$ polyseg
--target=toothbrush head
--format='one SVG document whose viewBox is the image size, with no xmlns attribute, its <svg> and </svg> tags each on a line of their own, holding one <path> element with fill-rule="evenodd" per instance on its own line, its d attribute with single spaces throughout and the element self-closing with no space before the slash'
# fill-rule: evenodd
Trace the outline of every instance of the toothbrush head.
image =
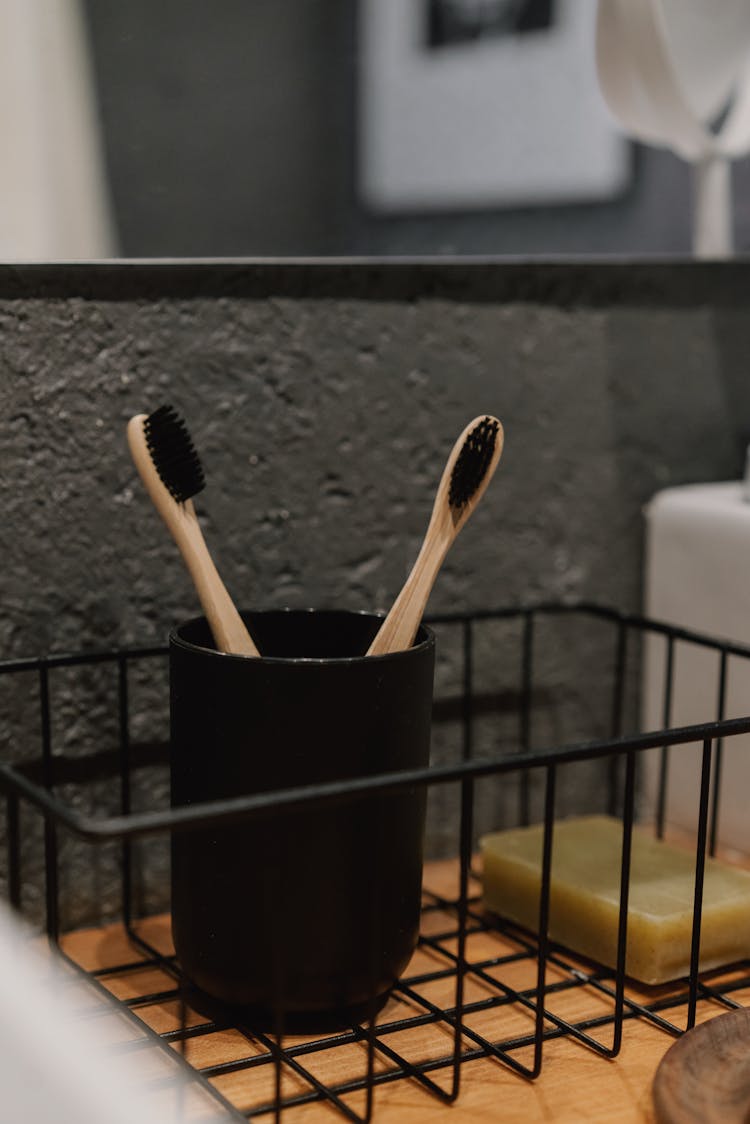
<svg viewBox="0 0 750 1124">
<path fill-rule="evenodd" d="M 205 486 L 204 472 L 184 421 L 171 405 L 163 405 L 145 418 L 143 422 L 143 431 L 147 447 L 158 476 L 172 497 L 179 503 L 183 503 L 199 493 Z"/>
<path fill-rule="evenodd" d="M 478 421 L 467 435 L 455 461 L 450 480 L 448 503 L 455 516 L 460 516 L 466 507 L 475 497 L 490 468 L 494 458 L 501 425 L 495 417 L 487 416 Z"/>
</svg>

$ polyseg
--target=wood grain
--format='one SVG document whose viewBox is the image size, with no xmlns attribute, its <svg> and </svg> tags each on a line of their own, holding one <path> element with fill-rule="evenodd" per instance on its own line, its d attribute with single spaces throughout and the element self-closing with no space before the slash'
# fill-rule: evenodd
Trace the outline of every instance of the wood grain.
<svg viewBox="0 0 750 1124">
<path fill-rule="evenodd" d="M 378 655 L 405 650 L 412 646 L 438 572 L 450 547 L 480 501 L 497 467 L 503 450 L 504 432 L 500 422 L 490 416 L 482 415 L 472 420 L 465 428 L 455 443 L 445 465 L 437 491 L 429 524 L 418 556 L 407 579 L 368 650 L 367 655 Z M 449 501 L 452 474 L 464 446 L 473 432 L 486 420 L 497 424 L 494 448 L 482 480 L 471 497 L 458 512 L 451 505 Z"/>
<path fill-rule="evenodd" d="M 655 1113 L 658 1124 L 746 1124 L 750 1116 L 750 1009 L 741 1009 L 719 1016 L 691 1029 L 670 1048 L 659 1065 L 653 1087 Z"/>
<path fill-rule="evenodd" d="M 374 1094 L 374 1124 L 470 1124 L 500 1120 L 522 1124 L 599 1122 L 603 1124 L 656 1124 L 651 1088 L 656 1069 L 676 1037 L 652 1023 L 634 1018 L 624 1021 L 622 1051 L 614 1061 L 600 1056 L 589 1047 L 564 1036 L 545 1042 L 541 1076 L 535 1081 L 525 1080 L 498 1059 L 479 1057 L 461 1063 L 459 1096 L 453 1105 L 441 1102 L 412 1076 L 377 1084 Z M 275 1068 L 266 1042 L 239 1027 L 214 1027 L 200 1010 L 188 1008 L 184 1019 L 195 1035 L 172 1044 L 242 1113 L 269 1106 L 274 1096 Z M 100 979 L 120 999 L 152 997 L 136 1007 L 140 1018 L 162 1035 L 180 1031 L 181 1011 L 174 980 L 157 964 L 137 965 L 139 957 L 120 924 L 68 934 L 62 941 L 66 952 L 89 971 L 121 967 Z M 311 1098 L 315 1079 L 332 1086 L 366 1075 L 366 1046 L 361 1040 L 316 1049 L 314 1037 L 285 1038 L 284 1047 L 306 1051 L 297 1055 L 298 1070 L 282 1066 L 282 1095 L 309 1099 L 283 1111 L 282 1120 L 296 1124 L 343 1120 L 336 1106 Z M 413 1062 L 450 1056 L 453 1029 L 439 1020 L 385 1034 L 382 1041 L 399 1056 Z M 546 1010 L 573 1021 L 610 1015 L 613 1001 L 594 986 L 577 985 L 546 993 Z M 494 1041 L 531 1033 L 533 1015 L 517 1002 L 472 1013 L 465 1025 Z M 469 937 L 466 954 L 473 964 L 510 956 L 517 947 L 500 933 L 478 931 Z M 534 960 L 515 958 L 492 968 L 492 977 L 512 988 L 534 987 Z M 437 941 L 443 953 L 422 943 L 405 975 L 424 974 L 444 967 L 455 941 Z M 425 886 L 439 895 L 456 895 L 457 865 L 451 861 L 427 864 Z M 378 1017 L 378 1026 L 425 1012 L 408 994 L 396 991 Z M 162 915 L 137 923 L 140 934 L 163 953 L 172 953 L 168 916 Z M 453 978 L 435 979 L 419 988 L 420 995 L 441 1007 L 453 1003 Z M 674 987 L 646 988 L 632 983 L 625 994 L 634 1002 L 669 1002 Z M 568 959 L 549 964 L 547 989 L 569 982 L 572 968 L 592 966 Z M 425 913 L 424 935 L 438 938 L 456 922 L 439 909 Z M 700 998 L 696 1017 L 700 1024 L 726 1010 L 716 999 Z M 484 998 L 493 989 L 478 977 L 467 977 L 466 1002 Z M 365 1107 L 363 1091 L 342 1092 L 341 1102 L 361 1114 Z M 430 1078 L 446 1092 L 452 1085 L 449 1065 L 429 1071 Z M 377 1051 L 374 1073 L 384 1076 L 396 1068 L 393 1059 Z M 664 1008 L 663 1015 L 684 1029 L 685 1007 Z M 735 969 L 711 981 L 716 986 L 746 976 Z M 612 1026 L 590 1031 L 605 1045 L 611 1044 Z M 738 1002 L 750 1005 L 750 985 L 731 992 Z M 531 1062 L 529 1047 L 514 1052 L 519 1061 Z M 475 1043 L 465 1038 L 463 1049 L 470 1051 Z"/>
<path fill-rule="evenodd" d="M 218 650 L 223 652 L 257 657 L 259 652 L 218 573 L 202 534 L 192 500 L 177 503 L 164 486 L 154 466 L 145 438 L 144 427 L 147 415 L 142 414 L 131 418 L 127 428 L 127 438 L 133 460 L 151 500 L 173 536 L 191 576 Z"/>
</svg>

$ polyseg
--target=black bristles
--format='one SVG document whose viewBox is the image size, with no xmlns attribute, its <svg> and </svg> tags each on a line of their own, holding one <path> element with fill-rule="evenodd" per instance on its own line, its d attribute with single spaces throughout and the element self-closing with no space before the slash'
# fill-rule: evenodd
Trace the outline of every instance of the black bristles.
<svg viewBox="0 0 750 1124">
<path fill-rule="evenodd" d="M 459 513 L 473 497 L 485 476 L 494 452 L 498 433 L 498 421 L 486 416 L 467 436 L 456 460 L 451 476 L 449 492 L 449 506 Z"/>
<path fill-rule="evenodd" d="M 143 428 L 147 446 L 155 468 L 161 480 L 174 499 L 181 503 L 198 494 L 205 487 L 205 479 L 200 460 L 194 448 L 186 425 L 171 405 L 163 405 L 146 418 Z"/>
</svg>

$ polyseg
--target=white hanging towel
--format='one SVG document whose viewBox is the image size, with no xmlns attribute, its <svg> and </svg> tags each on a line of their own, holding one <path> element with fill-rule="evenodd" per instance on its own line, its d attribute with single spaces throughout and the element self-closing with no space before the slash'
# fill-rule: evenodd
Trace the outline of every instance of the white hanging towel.
<svg viewBox="0 0 750 1124">
<path fill-rule="evenodd" d="M 612 114 L 632 137 L 648 144 L 667 147 L 692 164 L 695 171 L 693 230 L 694 253 L 699 257 L 726 257 L 732 253 L 730 161 L 750 152 L 750 2 L 746 0 L 626 0 L 599 0 L 597 12 L 597 65 L 601 89 Z M 712 128 L 711 122 L 729 103 L 729 107 L 719 129 Z"/>
<path fill-rule="evenodd" d="M 114 252 L 114 238 L 99 136 L 99 124 L 83 19 L 78 0 L 0 0 L 0 260 L 75 260 L 111 257 Z"/>
</svg>

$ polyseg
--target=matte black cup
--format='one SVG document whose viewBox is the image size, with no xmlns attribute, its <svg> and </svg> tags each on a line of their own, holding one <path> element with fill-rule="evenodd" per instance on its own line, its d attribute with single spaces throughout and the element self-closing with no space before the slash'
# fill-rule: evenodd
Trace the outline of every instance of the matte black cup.
<svg viewBox="0 0 750 1124">
<path fill-rule="evenodd" d="M 426 789 L 425 785 L 275 811 L 222 826 L 172 834 L 172 927 L 177 956 L 187 977 L 200 991 L 222 1002 L 254 1008 L 256 1017 L 292 1025 L 296 1016 L 324 1015 L 344 1023 L 383 1002 L 414 950 L 419 927 Z M 382 621 L 378 616 L 351 612 L 284 610 L 242 614 L 263 656 L 253 659 L 217 653 L 204 618 L 191 620 L 170 635 L 172 804 L 178 806 L 423 766 L 429 762 L 435 636 L 422 627 L 411 650 L 379 657 L 363 656 Z"/>
</svg>

